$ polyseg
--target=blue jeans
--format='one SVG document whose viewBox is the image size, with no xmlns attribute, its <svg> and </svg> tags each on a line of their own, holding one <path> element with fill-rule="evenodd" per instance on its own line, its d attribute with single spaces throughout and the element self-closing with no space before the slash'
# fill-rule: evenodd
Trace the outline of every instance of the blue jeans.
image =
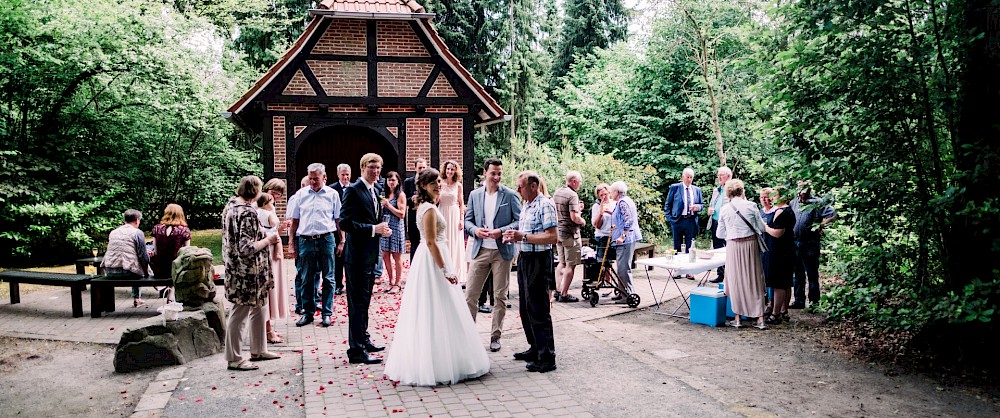
<svg viewBox="0 0 1000 418">
<path fill-rule="evenodd" d="M 308 239 L 301 237 L 297 237 L 297 256 L 301 259 L 302 273 L 302 292 L 301 303 L 305 314 L 310 315 L 316 311 L 316 304 L 317 278 L 321 279 L 323 285 L 321 297 L 322 304 L 321 313 L 324 317 L 332 315 L 332 308 L 334 285 L 335 247 L 333 234 L 317 239 Z"/>
<path fill-rule="evenodd" d="M 296 248 L 296 254 L 295 263 L 296 275 L 294 280 L 295 302 L 295 309 L 298 313 L 303 307 L 302 303 L 303 297 L 302 285 L 303 281 L 304 268 L 302 264 L 302 258 L 297 255 L 298 248 Z M 314 280 L 316 292 L 314 292 L 315 298 L 315 304 L 321 304 L 319 297 L 319 284 L 320 280 Z M 298 241 L 297 237 L 296 241 Z"/>
</svg>

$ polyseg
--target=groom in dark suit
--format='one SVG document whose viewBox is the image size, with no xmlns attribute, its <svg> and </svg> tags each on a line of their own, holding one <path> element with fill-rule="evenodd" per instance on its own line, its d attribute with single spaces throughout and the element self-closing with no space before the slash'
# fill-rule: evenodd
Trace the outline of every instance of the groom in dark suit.
<svg viewBox="0 0 1000 418">
<path fill-rule="evenodd" d="M 345 253 L 348 301 L 349 334 L 347 355 L 350 363 L 378 364 L 382 362 L 382 358 L 372 357 L 368 353 L 382 351 L 384 347 L 374 345 L 368 336 L 369 310 L 374 283 L 377 260 L 380 254 L 379 247 L 379 237 L 390 237 L 392 231 L 386 223 L 382 221 L 379 199 L 381 192 L 378 182 L 384 160 L 378 154 L 368 153 L 363 156 L 360 162 L 361 178 L 345 189 L 341 219 L 341 226 L 347 234 Z"/>
</svg>

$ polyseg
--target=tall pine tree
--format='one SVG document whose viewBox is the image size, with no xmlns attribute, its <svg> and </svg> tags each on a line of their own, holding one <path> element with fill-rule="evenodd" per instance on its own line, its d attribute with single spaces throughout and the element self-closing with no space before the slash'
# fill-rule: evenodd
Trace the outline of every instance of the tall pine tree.
<svg viewBox="0 0 1000 418">
<path fill-rule="evenodd" d="M 558 79 L 567 74 L 576 57 L 590 54 L 596 49 L 605 48 L 617 41 L 625 39 L 627 34 L 628 18 L 628 10 L 620 0 L 577 0 L 566 3 L 566 15 L 562 23 L 562 31 L 559 45 L 552 69 L 552 77 L 550 88 L 557 87 Z"/>
</svg>

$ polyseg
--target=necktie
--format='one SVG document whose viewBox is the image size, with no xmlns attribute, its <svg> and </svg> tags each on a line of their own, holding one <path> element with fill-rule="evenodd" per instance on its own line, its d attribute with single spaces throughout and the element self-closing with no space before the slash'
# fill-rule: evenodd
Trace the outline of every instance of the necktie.
<svg viewBox="0 0 1000 418">
<path fill-rule="evenodd" d="M 688 211 L 690 206 L 690 189 L 687 185 L 685 188 L 684 201 L 684 207 L 683 214 L 685 215 L 689 215 Z"/>
</svg>

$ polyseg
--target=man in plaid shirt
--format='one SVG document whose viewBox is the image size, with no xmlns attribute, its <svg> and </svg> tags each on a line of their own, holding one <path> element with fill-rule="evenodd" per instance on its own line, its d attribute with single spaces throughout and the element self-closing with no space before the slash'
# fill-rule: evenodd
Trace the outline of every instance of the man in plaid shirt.
<svg viewBox="0 0 1000 418">
<path fill-rule="evenodd" d="M 519 289 L 519 309 L 526 338 L 530 346 L 528 350 L 514 354 L 514 359 L 528 361 L 527 370 L 541 373 L 556 370 L 553 330 L 548 292 L 549 282 L 554 280 L 552 245 L 557 243 L 557 221 L 554 203 L 539 192 L 540 177 L 535 171 L 524 171 L 517 177 L 517 190 L 525 202 L 520 214 L 518 230 L 509 230 L 504 233 L 504 242 L 520 242 L 517 278 Z"/>
</svg>

